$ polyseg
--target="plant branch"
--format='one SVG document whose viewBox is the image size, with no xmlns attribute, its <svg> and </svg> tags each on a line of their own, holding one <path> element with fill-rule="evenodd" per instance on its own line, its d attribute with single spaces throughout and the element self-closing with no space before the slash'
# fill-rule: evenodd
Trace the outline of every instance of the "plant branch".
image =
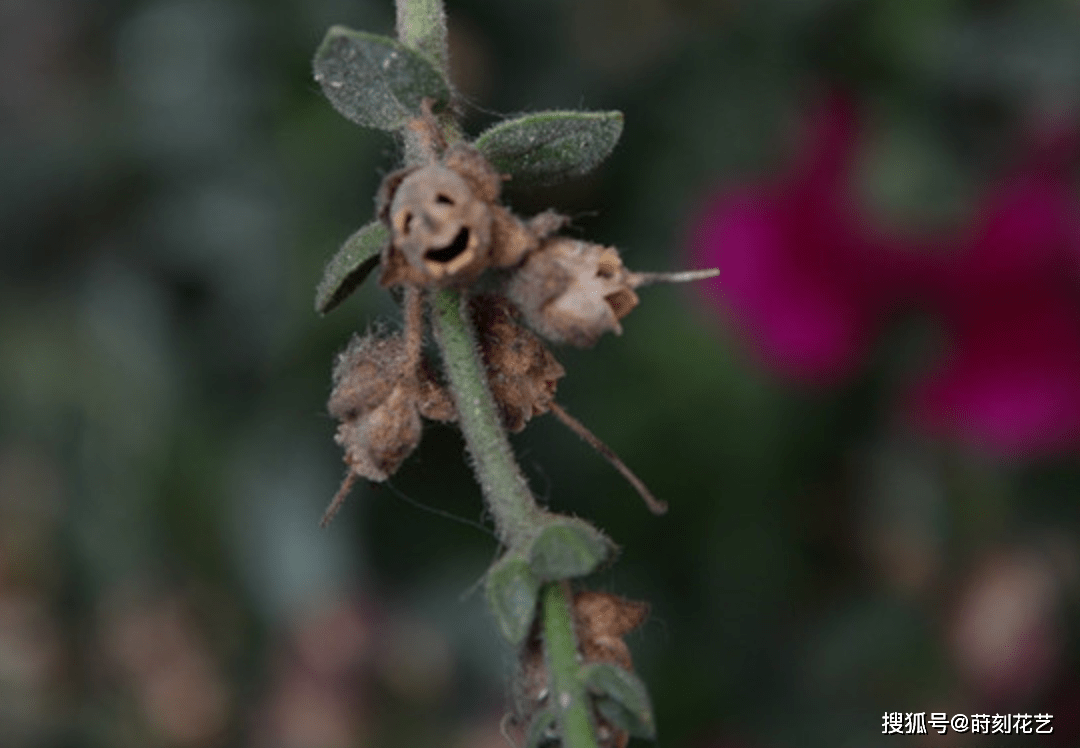
<svg viewBox="0 0 1080 748">
<path fill-rule="evenodd" d="M 473 468 L 495 522 L 497 535 L 506 546 L 518 547 L 538 533 L 548 515 L 536 503 L 517 465 L 487 382 L 487 376 L 476 347 L 474 334 L 468 317 L 467 300 L 456 291 L 444 290 L 435 293 L 432 305 L 432 326 L 443 357 L 447 379 L 457 408 L 459 424 L 472 459 Z"/>
<path fill-rule="evenodd" d="M 567 582 L 545 584 L 541 594 L 545 656 L 549 679 L 550 699 L 556 710 L 559 733 L 566 748 L 596 748 L 597 744 L 584 684 L 579 676 L 578 651 L 571 606 L 572 594 Z"/>
<path fill-rule="evenodd" d="M 473 467 L 501 542 L 511 548 L 525 547 L 543 529 L 552 516 L 538 506 L 516 462 L 488 384 L 487 373 L 477 348 L 475 332 L 470 321 L 467 295 L 447 288 L 430 294 L 431 325 L 443 359 L 446 378 L 457 410 L 458 422 L 472 460 Z M 542 591 L 542 629 L 552 698 L 556 705 L 561 743 L 566 748 L 598 748 L 580 670 L 572 610 L 573 597 L 568 582 L 546 583 Z M 396 0 L 398 39 L 431 57 L 448 79 L 446 21 L 442 0 Z M 462 136 L 451 114 L 436 119 L 446 140 L 453 142 Z M 406 135 L 406 161 L 420 161 L 426 152 Z M 407 309 L 415 315 L 421 304 L 412 299 Z"/>
</svg>

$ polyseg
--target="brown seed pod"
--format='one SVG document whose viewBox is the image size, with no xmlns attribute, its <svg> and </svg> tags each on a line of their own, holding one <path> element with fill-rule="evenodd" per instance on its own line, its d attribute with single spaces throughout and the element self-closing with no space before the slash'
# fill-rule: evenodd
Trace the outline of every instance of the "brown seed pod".
<svg viewBox="0 0 1080 748">
<path fill-rule="evenodd" d="M 490 204 L 477 196 L 468 182 L 457 172 L 440 164 L 430 164 L 413 171 L 403 178 L 393 194 L 389 209 L 389 219 L 392 236 L 390 250 L 401 254 L 404 259 L 423 279 L 426 286 L 439 287 L 470 284 L 488 265 L 492 222 Z M 388 285 L 397 281 L 384 275 L 383 284 Z"/>
<path fill-rule="evenodd" d="M 619 321 L 637 305 L 639 299 L 634 291 L 634 276 L 625 269 L 616 249 L 564 237 L 556 237 L 546 240 L 539 249 L 530 255 L 508 283 L 507 294 L 523 313 L 528 324 L 547 338 L 558 343 L 569 343 L 581 347 L 591 347 L 604 332 L 622 333 Z"/>
<path fill-rule="evenodd" d="M 383 256 L 382 286 L 407 284 L 428 287 L 467 286 L 489 267 L 512 267 L 539 247 L 541 240 L 565 225 L 566 219 L 550 210 L 524 223 L 498 202 L 502 178 L 476 149 L 462 143 L 448 148 L 441 160 L 423 166 L 395 171 L 385 178 L 377 198 L 379 218 L 391 228 L 391 241 Z"/>
<path fill-rule="evenodd" d="M 345 352 L 340 355 L 334 373 L 334 386 L 328 405 L 328 412 L 340 421 L 335 439 L 345 450 L 345 460 L 352 472 L 374 481 L 386 480 L 418 443 L 421 425 L 416 405 L 417 386 L 415 377 L 410 375 L 406 368 L 408 358 L 404 339 L 399 336 L 384 338 L 369 335 L 354 338 Z"/>
<path fill-rule="evenodd" d="M 519 432 L 532 417 L 548 412 L 552 407 L 558 380 L 566 374 L 564 369 L 535 335 L 516 322 L 512 305 L 501 297 L 481 296 L 474 299 L 473 308 L 482 356 L 487 369 L 492 394 L 499 408 L 506 428 L 512 432 Z"/>
<path fill-rule="evenodd" d="M 403 336 L 380 337 L 372 334 L 354 337 L 347 349 L 338 357 L 333 376 L 334 386 L 328 404 L 328 413 L 339 420 L 335 440 L 344 450 L 344 460 L 350 470 L 323 517 L 322 525 L 326 526 L 339 508 L 358 476 L 378 483 L 387 480 L 419 443 L 422 429 L 421 416 L 434 420 L 453 421 L 456 415 L 450 396 L 419 358 L 419 331 Z M 411 327 L 419 326 L 418 306 L 414 304 Z"/>
</svg>

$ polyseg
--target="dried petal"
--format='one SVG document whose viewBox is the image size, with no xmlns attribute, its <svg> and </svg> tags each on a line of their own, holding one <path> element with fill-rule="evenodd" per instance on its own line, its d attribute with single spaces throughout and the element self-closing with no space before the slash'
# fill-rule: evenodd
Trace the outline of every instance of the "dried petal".
<svg viewBox="0 0 1080 748">
<path fill-rule="evenodd" d="M 616 249 L 563 237 L 555 237 L 546 241 L 539 250 L 529 256 L 508 285 L 507 294 L 521 310 L 530 326 L 552 341 L 586 347 L 593 346 L 602 334 L 609 331 L 621 334 L 619 321 L 637 305 L 639 299 L 634 291 L 634 278 L 625 269 Z"/>
</svg>

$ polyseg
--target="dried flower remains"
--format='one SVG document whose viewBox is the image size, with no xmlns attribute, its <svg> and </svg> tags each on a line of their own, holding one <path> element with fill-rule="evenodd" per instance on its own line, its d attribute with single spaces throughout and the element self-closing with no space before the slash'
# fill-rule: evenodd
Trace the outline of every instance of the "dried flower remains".
<svg viewBox="0 0 1080 748">
<path fill-rule="evenodd" d="M 409 129 L 428 152 L 428 162 L 393 172 L 385 178 L 376 199 L 378 219 L 388 228 L 388 238 L 380 256 L 382 286 L 405 288 L 406 322 L 404 335 L 358 337 L 338 359 L 328 410 L 339 422 L 336 440 L 344 449 L 349 472 L 323 521 L 330 520 L 357 477 L 384 482 L 419 444 L 423 418 L 447 422 L 456 418 L 452 400 L 423 360 L 426 293 L 442 288 L 487 289 L 470 297 L 470 310 L 493 397 L 508 431 L 520 432 L 531 418 L 550 411 L 610 461 L 638 491 L 654 513 L 667 511 L 611 450 L 555 402 L 556 385 L 566 372 L 540 339 L 583 347 L 593 346 L 605 332 L 621 333 L 620 321 L 638 304 L 637 287 L 660 280 L 680 281 L 712 276 L 715 272 L 671 274 L 635 274 L 626 269 L 616 249 L 557 235 L 568 219 L 548 209 L 527 220 L 520 219 L 499 202 L 503 178 L 477 149 L 463 142 L 447 146 L 428 106 L 422 116 L 410 122 Z"/>
</svg>

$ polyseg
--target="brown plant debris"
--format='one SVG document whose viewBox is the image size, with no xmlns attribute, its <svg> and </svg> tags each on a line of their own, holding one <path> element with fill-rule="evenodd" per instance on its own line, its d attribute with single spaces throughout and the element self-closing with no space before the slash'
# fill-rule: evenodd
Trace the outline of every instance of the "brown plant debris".
<svg viewBox="0 0 1080 748">
<path fill-rule="evenodd" d="M 573 595 L 573 615 L 579 650 L 583 664 L 608 663 L 633 673 L 632 658 L 623 638 L 644 622 L 650 609 L 647 603 L 629 600 L 609 593 L 581 589 Z M 547 704 L 550 697 L 548 672 L 544 657 L 543 641 L 538 624 L 534 624 L 533 630 L 523 646 L 519 660 L 519 676 L 516 680 L 515 705 L 516 713 L 507 723 L 508 730 L 515 735 L 515 742 L 520 745 L 534 715 Z M 630 736 L 613 725 L 594 709 L 593 713 L 599 744 L 602 748 L 625 748 Z"/>
<path fill-rule="evenodd" d="M 565 375 L 565 370 L 535 335 L 517 323 L 512 305 L 503 298 L 494 296 L 478 296 L 472 302 L 481 353 L 487 370 L 492 394 L 499 408 L 505 427 L 512 432 L 520 432 L 532 417 L 545 413 L 553 406 L 558 379 Z"/>
</svg>

